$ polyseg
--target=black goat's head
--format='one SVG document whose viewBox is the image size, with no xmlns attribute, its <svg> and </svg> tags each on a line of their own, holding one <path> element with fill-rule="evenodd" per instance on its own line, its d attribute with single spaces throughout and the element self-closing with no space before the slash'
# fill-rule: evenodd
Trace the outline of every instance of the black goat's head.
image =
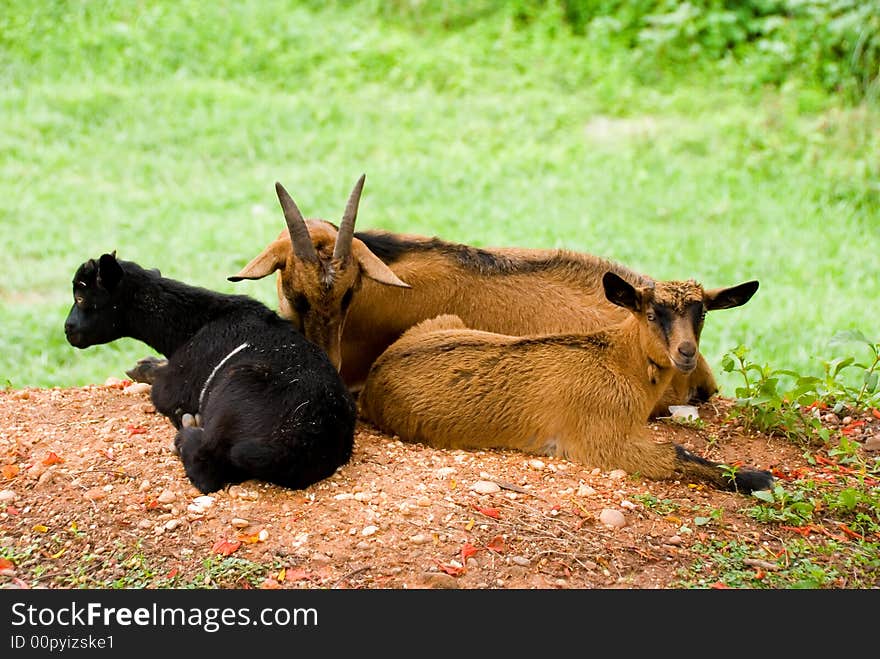
<svg viewBox="0 0 880 659">
<path fill-rule="evenodd" d="M 120 285 L 124 276 L 124 272 L 114 253 L 104 254 L 97 260 L 91 259 L 79 266 L 73 279 L 73 292 L 74 302 L 63 327 L 68 341 L 74 347 L 85 348 L 98 344 L 108 343 L 123 336 L 124 326 L 124 311 L 120 302 Z"/>
</svg>

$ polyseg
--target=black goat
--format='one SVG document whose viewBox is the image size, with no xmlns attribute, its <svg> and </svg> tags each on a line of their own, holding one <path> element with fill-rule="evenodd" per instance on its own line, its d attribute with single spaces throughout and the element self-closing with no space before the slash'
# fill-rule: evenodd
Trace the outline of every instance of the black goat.
<svg viewBox="0 0 880 659">
<path fill-rule="evenodd" d="M 355 403 L 327 355 L 266 306 L 251 297 L 223 294 L 162 277 L 157 270 L 147 270 L 133 262 L 117 260 L 114 252 L 81 264 L 73 279 L 74 304 L 63 326 L 69 343 L 79 349 L 129 336 L 143 342 L 169 359 L 156 370 L 151 396 L 156 409 L 170 419 L 178 431 L 174 441 L 189 480 L 204 494 L 229 484 L 255 478 L 298 490 L 329 476 L 351 457 L 356 416 Z"/>
</svg>

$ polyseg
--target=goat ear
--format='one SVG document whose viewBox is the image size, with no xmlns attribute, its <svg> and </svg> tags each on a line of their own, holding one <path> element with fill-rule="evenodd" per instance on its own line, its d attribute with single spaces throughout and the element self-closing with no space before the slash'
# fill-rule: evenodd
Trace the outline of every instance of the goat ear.
<svg viewBox="0 0 880 659">
<path fill-rule="evenodd" d="M 611 302 L 619 306 L 626 308 L 635 313 L 641 311 L 643 299 L 640 291 L 619 276 L 612 272 L 606 272 L 603 276 L 603 285 L 606 297 Z"/>
<path fill-rule="evenodd" d="M 279 240 L 275 240 L 253 259 L 236 275 L 227 277 L 228 281 L 237 282 L 245 279 L 254 280 L 263 278 L 275 271 L 284 268 L 286 264 L 288 248 L 290 244 L 288 241 Z"/>
<path fill-rule="evenodd" d="M 714 310 L 738 307 L 748 302 L 757 290 L 760 282 L 753 280 L 733 287 L 708 290 L 704 294 L 704 303 L 707 310 Z"/>
<path fill-rule="evenodd" d="M 360 266 L 364 275 L 380 283 L 387 285 L 405 288 L 411 288 L 410 285 L 399 279 L 395 273 L 383 262 L 359 239 L 353 237 L 351 251 L 355 259 Z"/>
<path fill-rule="evenodd" d="M 98 272 L 96 280 L 97 285 L 111 292 L 123 277 L 124 273 L 115 256 L 115 251 L 111 254 L 103 254 L 100 258 L 98 264 Z"/>
</svg>

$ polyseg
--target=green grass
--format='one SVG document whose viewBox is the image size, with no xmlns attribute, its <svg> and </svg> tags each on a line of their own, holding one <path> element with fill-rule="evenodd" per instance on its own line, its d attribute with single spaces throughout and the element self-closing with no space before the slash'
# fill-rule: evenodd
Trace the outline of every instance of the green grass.
<svg viewBox="0 0 880 659">
<path fill-rule="evenodd" d="M 223 291 L 249 293 L 274 306 L 274 283 L 226 281 L 284 227 L 272 186 L 281 180 L 307 215 L 337 219 L 356 176 L 368 173 L 358 226 L 428 234 L 477 245 L 564 247 L 605 255 L 660 278 L 697 278 L 709 287 L 759 279 L 762 287 L 746 307 L 709 315 L 701 344 L 728 396 L 738 382 L 719 368 L 722 355 L 740 343 L 750 346 L 753 359 L 806 373 L 817 371 L 832 334 L 856 328 L 877 340 L 876 302 L 880 297 L 880 110 L 853 106 L 794 81 L 778 90 L 739 85 L 743 75 L 734 65 L 639 71 L 623 51 L 550 29 L 545 21 L 518 29 L 502 14 L 489 12 L 430 21 L 406 14 L 407 3 L 212 3 L 188 0 L 176 3 L 80 3 L 20 2 L 0 15 L 0 262 L 0 385 L 71 386 L 122 376 L 122 370 L 152 350 L 129 339 L 79 352 L 66 344 L 61 327 L 71 301 L 70 280 L 79 263 L 108 250 L 182 280 Z"/>
</svg>

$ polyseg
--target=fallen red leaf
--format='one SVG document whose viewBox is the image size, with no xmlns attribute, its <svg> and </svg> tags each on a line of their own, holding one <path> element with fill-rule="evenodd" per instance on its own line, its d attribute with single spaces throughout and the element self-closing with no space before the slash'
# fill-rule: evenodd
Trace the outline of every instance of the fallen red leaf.
<svg viewBox="0 0 880 659">
<path fill-rule="evenodd" d="M 7 506 L 6 510 L 7 514 L 11 515 L 16 516 L 20 514 L 20 510 L 12 506 Z"/>
<path fill-rule="evenodd" d="M 136 426 L 129 425 L 125 427 L 129 433 L 129 436 L 132 436 L 142 434 L 146 434 L 148 431 L 144 428 Z"/>
<path fill-rule="evenodd" d="M 11 569 L 14 567 L 14 563 L 11 561 L 5 558 L 0 558 L 0 569 Z"/>
<path fill-rule="evenodd" d="M 147 509 L 154 509 L 158 507 L 159 507 L 159 503 L 157 499 L 153 499 L 151 500 L 145 504 Z"/>
<path fill-rule="evenodd" d="M 20 471 L 20 469 L 17 465 L 13 464 L 5 464 L 0 470 L 5 479 L 11 479 L 18 475 Z"/>
<path fill-rule="evenodd" d="M 766 573 L 762 568 L 758 567 L 757 569 L 756 567 L 756 573 L 754 578 L 757 580 L 762 580 L 766 577 Z"/>
<path fill-rule="evenodd" d="M 177 567 L 173 567 L 166 576 L 167 579 L 173 579 L 179 572 L 179 568 Z"/>
<path fill-rule="evenodd" d="M 731 589 L 731 587 L 724 583 L 719 581 L 711 585 L 712 590 L 713 589 Z"/>
<path fill-rule="evenodd" d="M 212 552 L 225 556 L 228 556 L 235 552 L 241 545 L 241 541 L 229 541 L 224 538 L 215 542 L 212 548 Z"/>
<path fill-rule="evenodd" d="M 500 518 L 500 513 L 499 509 L 490 507 L 484 508 L 474 504 L 474 509 L 482 514 L 491 518 L 498 519 Z"/>
<path fill-rule="evenodd" d="M 855 420 L 845 426 L 841 428 L 841 432 L 845 435 L 849 435 L 856 429 L 865 425 L 866 425 L 866 421 L 862 420 Z"/>
<path fill-rule="evenodd" d="M 840 530 L 849 537 L 853 539 L 864 540 L 864 536 L 856 532 L 850 528 L 845 524 L 839 524 Z"/>
<path fill-rule="evenodd" d="M 452 576 L 460 576 L 466 572 L 466 568 L 462 566 L 457 566 L 449 564 L 438 563 L 437 564 L 439 569 L 446 573 Z"/>
<path fill-rule="evenodd" d="M 63 459 L 54 452 L 50 452 L 46 458 L 42 462 L 43 465 L 48 466 L 63 462 Z"/>
<path fill-rule="evenodd" d="M 876 408 L 872 408 L 871 410 L 872 414 L 875 418 L 880 419 L 880 409 Z"/>
<path fill-rule="evenodd" d="M 496 535 L 486 546 L 486 548 L 497 553 L 502 553 L 506 551 L 506 545 L 504 539 L 501 535 Z"/>
<path fill-rule="evenodd" d="M 468 542 L 461 548 L 461 560 L 463 564 L 466 564 L 467 559 L 472 556 L 476 554 L 480 549 L 476 547 L 469 542 Z"/>
</svg>

